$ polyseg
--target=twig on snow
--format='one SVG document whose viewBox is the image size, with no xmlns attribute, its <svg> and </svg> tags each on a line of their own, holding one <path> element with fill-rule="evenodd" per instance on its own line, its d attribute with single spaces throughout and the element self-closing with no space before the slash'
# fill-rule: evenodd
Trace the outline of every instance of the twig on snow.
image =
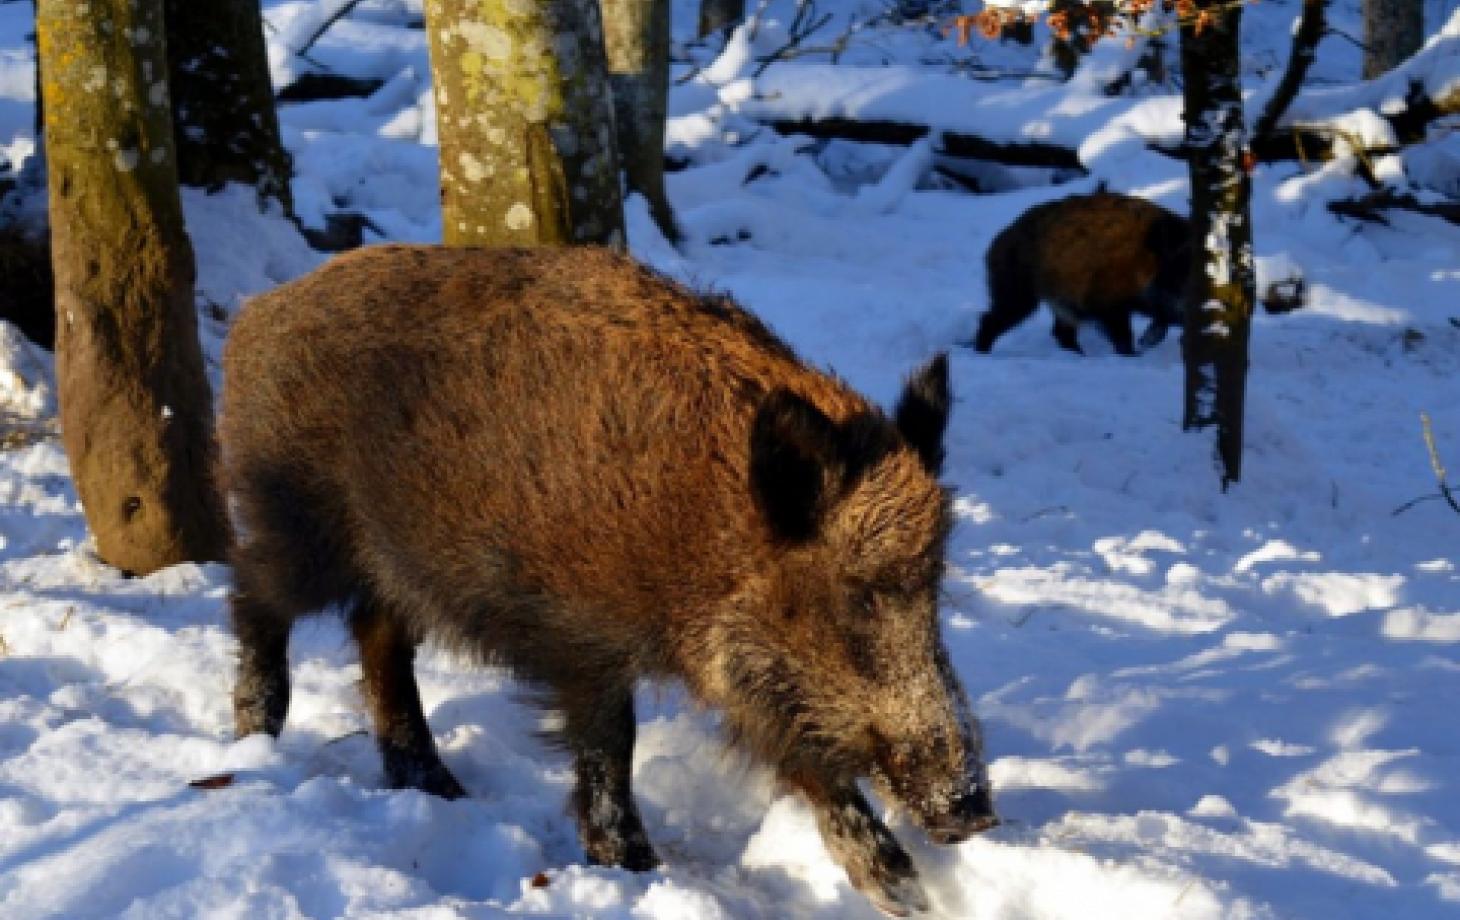
<svg viewBox="0 0 1460 920">
<path fill-rule="evenodd" d="M 1426 501 L 1444 500 L 1456 513 L 1460 513 L 1460 503 L 1447 480 L 1447 472 L 1439 455 L 1433 434 L 1431 422 L 1427 413 L 1421 413 L 1422 430 L 1429 457 L 1439 488 L 1438 494 L 1427 494 L 1411 500 L 1397 507 L 1391 514 L 1397 516 Z"/>
<path fill-rule="evenodd" d="M 1440 457 L 1434 439 L 1431 422 L 1427 413 L 1421 413 L 1422 424 L 1424 439 L 1427 446 L 1432 468 L 1436 476 L 1441 495 L 1456 513 L 1460 513 L 1460 501 L 1456 498 L 1447 481 L 1446 470 Z"/>
</svg>

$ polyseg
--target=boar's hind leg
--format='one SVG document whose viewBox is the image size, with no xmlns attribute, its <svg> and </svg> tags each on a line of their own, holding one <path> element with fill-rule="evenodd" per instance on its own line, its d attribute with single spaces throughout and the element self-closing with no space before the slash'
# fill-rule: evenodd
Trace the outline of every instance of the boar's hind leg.
<svg viewBox="0 0 1460 920">
<path fill-rule="evenodd" d="M 1062 349 L 1083 355 L 1083 350 L 1079 344 L 1077 334 L 1077 328 L 1074 324 L 1067 322 L 1056 314 L 1051 331 L 1052 335 Z"/>
<path fill-rule="evenodd" d="M 586 688 L 581 692 L 561 694 L 558 701 L 566 721 L 564 737 L 575 759 L 576 784 L 572 799 L 582 842 L 589 861 L 594 864 L 621 867 L 636 871 L 648 871 L 660 863 L 647 837 L 632 795 L 631 780 L 635 719 L 631 688 Z"/>
<path fill-rule="evenodd" d="M 1101 319 L 1101 324 L 1115 351 L 1122 356 L 1132 356 L 1136 354 L 1131 323 L 1131 311 L 1128 306 L 1103 313 Z"/>
<path fill-rule="evenodd" d="M 279 612 L 243 587 L 238 587 L 229 599 L 230 615 L 239 644 L 238 672 L 234 692 L 235 728 L 239 739 L 262 731 L 277 737 L 285 722 L 290 696 L 287 656 L 287 649 L 292 618 Z"/>
<path fill-rule="evenodd" d="M 396 619 L 378 604 L 362 601 L 351 616 L 351 627 L 359 647 L 365 698 L 371 713 L 388 783 L 394 788 L 413 788 L 447 799 L 465 797 L 465 790 L 440 760 L 423 711 L 413 669 L 415 645 Z"/>
<path fill-rule="evenodd" d="M 990 266 L 988 283 L 990 299 L 990 306 L 980 319 L 973 344 L 976 351 L 983 353 L 989 352 L 996 340 L 1006 332 L 1023 322 L 1038 308 L 1039 298 L 1038 293 L 1023 272 L 1007 266 Z"/>
<path fill-rule="evenodd" d="M 824 841 L 830 853 L 845 869 L 853 886 L 873 901 L 880 910 L 895 917 L 928 910 L 929 903 L 910 857 L 883 822 L 878 819 L 860 791 L 851 785 L 835 789 L 816 789 L 801 785 L 802 790 L 810 800 Z"/>
<path fill-rule="evenodd" d="M 1167 336 L 1170 324 L 1167 320 L 1158 316 L 1152 319 L 1144 331 L 1137 344 L 1140 351 L 1145 352 L 1161 344 Z"/>
</svg>

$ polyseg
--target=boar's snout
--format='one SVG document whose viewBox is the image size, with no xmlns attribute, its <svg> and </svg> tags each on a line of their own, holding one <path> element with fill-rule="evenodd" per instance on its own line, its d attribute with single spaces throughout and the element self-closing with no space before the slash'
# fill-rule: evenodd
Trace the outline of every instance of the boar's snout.
<svg viewBox="0 0 1460 920">
<path fill-rule="evenodd" d="M 928 819 L 925 824 L 928 835 L 936 843 L 945 845 L 961 843 L 974 835 L 998 826 L 1001 822 L 994 810 L 992 798 L 987 782 L 977 785 L 955 799 L 946 814 Z"/>
<path fill-rule="evenodd" d="M 977 732 L 968 732 L 960 744 L 949 745 L 947 737 L 934 734 L 932 743 L 924 745 L 906 744 L 880 747 L 879 753 L 880 775 L 888 788 L 936 844 L 954 844 L 999 825 L 987 772 L 976 747 L 970 750 L 970 742 L 976 744 Z"/>
</svg>

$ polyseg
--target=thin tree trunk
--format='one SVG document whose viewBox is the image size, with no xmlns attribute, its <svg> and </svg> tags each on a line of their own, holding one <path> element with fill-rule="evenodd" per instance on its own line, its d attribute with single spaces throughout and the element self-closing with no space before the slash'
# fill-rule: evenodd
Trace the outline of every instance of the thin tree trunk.
<svg viewBox="0 0 1460 920">
<path fill-rule="evenodd" d="M 698 36 L 702 38 L 720 32 L 727 31 L 740 23 L 745 18 L 745 0 L 701 0 L 699 12 L 698 29 Z"/>
<path fill-rule="evenodd" d="M 224 541 L 223 519 L 209 478 L 211 450 L 211 399 L 198 340 L 193 290 L 194 265 L 179 203 L 161 0 L 40 0 L 37 29 L 43 66 L 53 262 L 57 297 L 57 369 L 63 438 L 78 492 L 102 559 L 130 573 L 144 574 L 183 560 L 219 559 Z"/>
<path fill-rule="evenodd" d="M 1278 86 L 1268 101 L 1253 130 L 1254 142 L 1267 139 L 1275 132 L 1278 123 L 1296 97 L 1315 58 L 1318 45 L 1326 31 L 1326 10 L 1329 0 L 1303 0 L 1302 14 L 1294 34 L 1288 62 Z"/>
<path fill-rule="evenodd" d="M 672 243 L 681 238 L 664 185 L 664 142 L 667 105 L 670 22 L 670 0 L 601 0 L 608 68 L 614 99 L 618 146 L 628 189 L 644 196 L 657 226 Z"/>
<path fill-rule="evenodd" d="M 1371 79 L 1393 69 L 1420 49 L 1423 43 L 1423 0 L 1363 0 L 1365 39 L 1363 74 L 1365 79 Z"/>
<path fill-rule="evenodd" d="M 1223 488 L 1240 479 L 1244 407 L 1251 314 L 1255 300 L 1255 280 L 1249 207 L 1250 181 L 1245 168 L 1246 135 L 1241 94 L 1239 60 L 1240 6 L 1216 0 L 1197 0 L 1197 10 L 1211 18 L 1198 32 L 1189 21 L 1179 29 L 1184 83 L 1185 140 L 1192 194 L 1193 262 L 1185 308 L 1184 360 L 1186 364 L 1184 426 L 1189 429 L 1215 425 Z"/>
<path fill-rule="evenodd" d="M 172 94 L 179 179 L 183 184 L 213 190 L 230 181 L 254 186 L 261 202 L 273 198 L 291 215 L 293 209 L 290 185 L 291 161 L 281 142 L 263 32 L 259 0 L 165 0 L 169 82 Z"/>
<path fill-rule="evenodd" d="M 427 0 L 425 7 L 430 41 L 439 140 L 444 241 L 453 245 L 520 245 L 586 243 L 623 244 L 623 219 L 611 100 L 605 70 L 602 33 L 597 0 Z"/>
</svg>

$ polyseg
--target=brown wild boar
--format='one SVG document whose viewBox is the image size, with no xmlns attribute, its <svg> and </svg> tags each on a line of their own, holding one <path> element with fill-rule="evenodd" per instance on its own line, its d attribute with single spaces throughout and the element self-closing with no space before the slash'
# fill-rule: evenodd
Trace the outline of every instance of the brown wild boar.
<svg viewBox="0 0 1460 920">
<path fill-rule="evenodd" d="M 1143 351 L 1162 342 L 1171 324 L 1180 322 L 1180 305 L 1191 264 L 1190 233 L 1187 220 L 1143 199 L 1103 191 L 1045 203 L 1031 208 L 996 236 L 985 256 L 990 307 L 980 320 L 973 347 L 987 353 L 999 337 L 1028 318 L 1044 300 L 1056 315 L 1052 332 L 1061 347 L 1082 354 L 1075 329 L 1084 318 L 1098 321 L 1119 355 L 1135 355 L 1130 314 L 1139 312 L 1152 318 L 1139 343 Z"/>
<path fill-rule="evenodd" d="M 235 705 L 238 734 L 281 731 L 288 705 L 287 638 L 296 617 L 328 607 L 343 611 L 361 652 L 363 683 L 389 782 L 453 798 L 465 792 L 437 755 L 411 670 L 415 644 L 427 637 L 482 662 L 508 666 L 562 714 L 561 742 L 575 759 L 574 809 L 588 860 L 644 871 L 657 863 L 630 792 L 634 683 L 641 678 L 681 680 L 697 700 L 720 710 L 732 745 L 772 770 L 811 804 L 828 847 L 858 887 L 889 913 L 905 913 L 927 905 L 910 859 L 858 790 L 858 777 L 869 778 L 938 842 L 955 842 L 996 823 L 980 733 L 941 640 L 937 601 L 951 508 L 937 481 L 950 400 L 943 355 L 911 378 L 891 419 L 840 381 L 808 367 L 757 320 L 727 298 L 695 294 L 610 251 L 588 248 L 518 250 L 391 246 L 359 250 L 249 303 L 226 342 L 220 469 L 235 522 L 233 624 L 241 646 Z"/>
</svg>

